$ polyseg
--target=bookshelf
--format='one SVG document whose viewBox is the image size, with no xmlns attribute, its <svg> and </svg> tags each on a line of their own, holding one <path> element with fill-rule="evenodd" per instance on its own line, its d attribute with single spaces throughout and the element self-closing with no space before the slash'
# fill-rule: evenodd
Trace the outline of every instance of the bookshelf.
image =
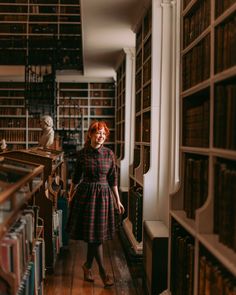
<svg viewBox="0 0 236 295">
<path fill-rule="evenodd" d="M 123 159 L 124 158 L 125 128 L 125 118 L 124 120 L 125 112 L 125 108 L 126 102 L 125 104 L 126 83 L 126 59 L 124 58 L 121 63 L 117 71 L 117 83 L 116 110 L 116 131 L 117 129 L 116 136 L 116 152 L 117 160 L 119 161 Z"/>
<path fill-rule="evenodd" d="M 49 1 L 41 0 L 33 1 L 35 0 L 9 1 L 0 2 L 0 17 L 1 21 L 0 30 L 0 65 L 25 65 L 29 48 L 31 51 L 29 64 L 51 64 L 51 60 L 56 56 L 56 60 L 57 68 L 61 70 L 66 69 L 75 69 L 83 72 L 82 59 L 82 48 L 80 8 L 80 2 L 73 0 L 63 1 L 53 0 Z"/>
<path fill-rule="evenodd" d="M 49 272 L 53 271 L 57 255 L 60 249 L 56 246 L 59 245 L 58 226 L 57 220 L 59 213 L 57 209 L 59 196 L 61 196 L 62 191 L 64 188 L 64 183 L 65 179 L 64 174 L 64 156 L 63 152 L 51 149 L 33 148 L 25 150 L 18 150 L 6 152 L 4 153 L 7 157 L 17 161 L 20 159 L 22 159 L 29 162 L 41 164 L 44 166 L 43 173 L 43 180 L 44 188 L 35 200 L 35 205 L 39 206 L 39 217 L 44 220 L 45 248 L 45 266 L 47 271 Z"/>
<path fill-rule="evenodd" d="M 179 190 L 170 197 L 170 233 L 171 237 L 170 256 L 169 292 L 173 295 L 186 293 L 191 295 L 216 294 L 233 294 L 235 287 L 236 265 L 235 240 L 235 224 L 234 220 L 235 210 L 234 201 L 232 197 L 235 193 L 235 180 L 236 158 L 235 139 L 236 63 L 234 56 L 236 35 L 234 30 L 236 13 L 236 1 L 206 1 L 181 1 L 181 58 L 182 62 L 180 99 L 181 111 L 181 129 L 180 162 L 181 172 Z M 180 273 L 176 273 L 176 266 L 185 265 Z"/>
<path fill-rule="evenodd" d="M 43 165 L 20 160 L 13 160 L 2 153 L 0 159 L 0 168 L 1 172 L 0 179 L 0 259 L 0 273 L 1 291 L 5 294 L 9 294 L 13 295 L 25 290 L 27 283 L 30 290 L 31 294 L 38 294 L 38 292 L 43 292 L 43 280 L 45 276 L 44 271 L 44 237 L 43 232 L 44 230 L 43 223 L 38 217 L 38 208 L 35 204 L 35 201 L 41 193 L 43 185 Z"/>
<path fill-rule="evenodd" d="M 151 137 L 150 133 L 151 111 L 151 64 L 152 60 L 151 55 L 152 33 L 152 6 L 149 6 L 137 28 L 136 37 L 135 64 L 135 87 L 134 91 L 135 95 L 134 101 L 135 106 L 134 113 L 134 133 L 133 158 L 129 170 L 129 196 L 128 217 L 124 222 L 124 229 L 132 245 L 135 245 L 134 250 L 137 255 L 142 254 L 142 230 L 143 216 L 146 214 L 143 211 L 143 175 L 149 170 L 150 164 L 150 141 Z"/>
<path fill-rule="evenodd" d="M 6 140 L 9 149 L 15 148 L 13 149 L 25 148 L 37 144 L 40 137 L 42 131 L 40 125 L 39 118 L 35 118 L 29 115 L 25 107 L 25 87 L 24 82 L 2 81 L 0 83 L 0 138 Z"/>
</svg>

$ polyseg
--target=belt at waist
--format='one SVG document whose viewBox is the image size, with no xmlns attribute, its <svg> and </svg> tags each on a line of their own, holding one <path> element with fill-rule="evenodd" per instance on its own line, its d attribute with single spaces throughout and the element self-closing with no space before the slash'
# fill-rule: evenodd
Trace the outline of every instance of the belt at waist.
<svg viewBox="0 0 236 295">
<path fill-rule="evenodd" d="M 96 184 L 105 185 L 109 185 L 107 181 L 90 181 L 84 180 L 80 183 L 83 184 Z"/>
</svg>

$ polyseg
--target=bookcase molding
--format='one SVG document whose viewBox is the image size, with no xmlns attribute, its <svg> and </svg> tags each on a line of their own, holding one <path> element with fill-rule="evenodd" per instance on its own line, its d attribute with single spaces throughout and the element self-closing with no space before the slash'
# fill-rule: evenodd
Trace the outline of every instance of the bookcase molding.
<svg viewBox="0 0 236 295">
<path fill-rule="evenodd" d="M 120 170 L 120 190 L 127 193 L 129 185 L 129 175 L 130 155 L 130 151 L 131 139 L 133 138 L 132 133 L 133 129 L 130 128 L 132 115 L 131 115 L 134 98 L 134 65 L 135 67 L 134 58 L 134 48 L 124 48 L 124 56 L 123 58 L 125 62 L 125 67 L 124 71 L 125 75 L 125 93 L 123 93 L 124 97 L 124 102 L 123 102 L 125 110 L 124 115 L 123 113 L 124 119 L 123 117 L 124 122 L 123 124 L 124 128 L 123 132 L 124 140 L 123 145 L 124 143 L 124 155 L 117 159 L 117 164 Z"/>
</svg>

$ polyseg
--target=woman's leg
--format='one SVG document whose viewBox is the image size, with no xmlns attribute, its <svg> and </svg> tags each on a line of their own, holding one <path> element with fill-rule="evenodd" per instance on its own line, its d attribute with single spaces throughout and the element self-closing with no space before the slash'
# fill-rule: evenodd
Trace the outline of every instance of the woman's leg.
<svg viewBox="0 0 236 295">
<path fill-rule="evenodd" d="M 104 265 L 103 248 L 103 244 L 101 243 L 97 243 L 95 244 L 94 245 L 94 252 L 95 258 L 97 262 L 99 268 L 99 272 L 104 274 L 106 273 Z"/>
<path fill-rule="evenodd" d="M 103 250 L 103 245 L 102 243 L 98 243 L 94 245 L 95 247 L 95 258 L 97 262 L 99 269 L 99 273 L 102 280 L 104 284 L 104 287 L 109 287 L 113 285 L 114 283 L 112 279 L 111 279 L 109 275 L 107 275 L 104 265 Z"/>
<path fill-rule="evenodd" d="M 95 255 L 95 250 L 94 243 L 87 243 L 87 256 L 86 265 L 88 269 L 89 267 L 89 270 L 92 266 Z"/>
<path fill-rule="evenodd" d="M 94 282 L 94 280 L 91 269 L 92 267 L 93 262 L 95 254 L 94 249 L 94 247 L 92 243 L 88 243 L 87 246 L 87 259 L 83 266 L 82 266 L 84 273 L 84 279 L 85 281 Z"/>
</svg>

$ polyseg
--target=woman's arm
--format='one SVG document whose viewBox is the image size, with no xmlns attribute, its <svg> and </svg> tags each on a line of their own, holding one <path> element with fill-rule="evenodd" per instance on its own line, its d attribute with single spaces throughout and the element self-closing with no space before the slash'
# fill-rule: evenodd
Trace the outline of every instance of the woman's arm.
<svg viewBox="0 0 236 295">
<path fill-rule="evenodd" d="M 118 189 L 118 187 L 116 186 L 112 186 L 112 190 L 114 195 L 116 204 L 119 214 L 123 214 L 125 210 L 123 205 L 122 204 L 120 200 Z"/>
<path fill-rule="evenodd" d="M 71 202 L 73 198 L 75 192 L 75 188 L 76 184 L 74 184 L 71 180 L 70 188 L 68 196 L 68 201 Z"/>
</svg>

